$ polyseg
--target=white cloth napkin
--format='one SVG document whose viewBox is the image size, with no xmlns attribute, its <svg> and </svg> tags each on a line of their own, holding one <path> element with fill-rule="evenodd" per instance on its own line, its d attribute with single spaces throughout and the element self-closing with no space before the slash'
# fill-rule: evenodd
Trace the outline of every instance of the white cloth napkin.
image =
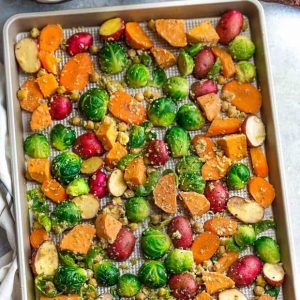
<svg viewBox="0 0 300 300">
<path fill-rule="evenodd" d="M 13 198 L 11 195 L 11 184 L 9 156 L 9 144 L 7 132 L 7 121 L 5 105 L 4 67 L 0 63 L 0 227 L 6 231 L 8 241 L 12 250 L 0 258 L 0 300 L 20 300 L 20 289 L 17 271 L 17 263 L 16 252 L 17 250 L 15 236 L 15 228 L 13 210 Z"/>
</svg>

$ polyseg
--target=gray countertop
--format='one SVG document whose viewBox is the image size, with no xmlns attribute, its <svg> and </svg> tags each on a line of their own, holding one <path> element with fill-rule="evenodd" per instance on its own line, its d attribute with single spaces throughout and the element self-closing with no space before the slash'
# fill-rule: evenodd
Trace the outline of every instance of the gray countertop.
<svg viewBox="0 0 300 300">
<path fill-rule="evenodd" d="M 288 7 L 276 4 L 263 3 L 267 22 L 268 38 L 271 57 L 271 62 L 275 88 L 276 99 L 279 116 L 280 135 L 282 144 L 284 151 L 283 156 L 286 175 L 286 184 L 291 215 L 291 220 L 293 232 L 293 236 L 297 251 L 296 264 L 296 274 L 300 274 L 300 237 L 299 233 L 300 225 L 300 186 L 298 174 L 300 167 L 300 140 L 299 136 L 300 128 L 300 86 L 299 82 L 300 76 L 300 41 L 298 32 L 300 27 L 300 9 Z M 59 4 L 53 4 L 49 5 L 41 4 L 37 4 L 33 1 L 27 0 L 0 0 L 0 24 L 1 32 L 4 23 L 8 17 L 17 13 L 38 11 L 55 10 L 71 8 L 96 7 L 102 6 L 146 2 L 155 2 L 150 0 L 76 0 Z M 8 248 L 4 240 L 4 234 L 0 229 L 0 257 Z M 0 43 L 0 62 L 2 59 L 2 43 Z"/>
</svg>

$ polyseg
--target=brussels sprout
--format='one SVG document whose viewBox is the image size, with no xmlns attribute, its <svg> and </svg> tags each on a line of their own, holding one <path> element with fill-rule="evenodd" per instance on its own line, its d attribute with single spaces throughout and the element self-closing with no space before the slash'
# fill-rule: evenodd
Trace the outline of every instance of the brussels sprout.
<svg viewBox="0 0 300 300">
<path fill-rule="evenodd" d="M 168 276 L 164 264 L 158 261 L 148 261 L 144 263 L 143 263 L 138 272 L 138 276 L 142 283 L 147 286 L 151 288 L 159 288 L 165 286 L 167 282 Z"/>
<path fill-rule="evenodd" d="M 250 225 L 240 225 L 238 229 L 234 236 L 234 239 L 237 244 L 241 247 L 244 247 L 249 245 L 253 245 L 256 239 L 256 234 L 253 227 Z"/>
<path fill-rule="evenodd" d="M 130 274 L 129 273 L 121 276 L 118 282 L 117 291 L 118 295 L 122 297 L 132 297 L 138 294 L 141 288 L 141 284 L 137 276 L 132 274 Z"/>
<path fill-rule="evenodd" d="M 255 51 L 255 46 L 254 44 L 248 37 L 244 36 L 238 36 L 234 38 L 234 40 L 229 43 L 229 50 L 234 59 L 238 61 L 242 60 L 246 60 L 250 59 L 253 55 Z"/>
<path fill-rule="evenodd" d="M 189 174 L 191 173 L 196 174 L 200 174 L 201 168 L 203 164 L 198 156 L 193 155 L 189 155 L 184 157 L 176 164 L 176 170 L 179 176 L 180 175 Z"/>
<path fill-rule="evenodd" d="M 59 255 L 60 261 L 62 265 L 71 266 L 77 266 L 77 264 L 74 257 L 73 253 L 67 252 L 60 252 Z"/>
<path fill-rule="evenodd" d="M 255 79 L 256 75 L 256 68 L 252 63 L 245 61 L 241 61 L 236 64 L 236 78 L 238 82 L 242 83 L 251 82 Z"/>
<path fill-rule="evenodd" d="M 168 78 L 164 85 L 163 86 L 163 90 L 166 95 L 176 101 L 182 100 L 183 99 L 187 96 L 189 91 L 188 82 L 186 78 L 178 76 L 175 76 Z"/>
<path fill-rule="evenodd" d="M 129 153 L 131 154 L 128 154 L 121 158 L 122 159 L 118 162 L 117 167 L 121 170 L 125 170 L 126 167 L 131 161 L 140 156 L 140 154 L 133 153 Z"/>
<path fill-rule="evenodd" d="M 151 228 L 146 229 L 142 234 L 141 243 L 141 245 L 143 252 L 147 258 L 156 259 L 160 258 L 167 252 L 171 245 L 171 241 L 168 235 L 167 235 L 159 230 L 149 227 Z"/>
<path fill-rule="evenodd" d="M 263 220 L 259 222 L 254 225 L 254 228 L 255 232 L 257 235 L 267 230 L 272 229 L 276 229 L 276 223 L 272 220 Z"/>
<path fill-rule="evenodd" d="M 50 135 L 50 139 L 52 146 L 56 149 L 61 151 L 67 149 L 73 145 L 75 141 L 76 137 L 76 135 L 75 130 L 74 130 L 70 127 L 66 127 L 62 124 L 56 124 L 51 131 Z"/>
<path fill-rule="evenodd" d="M 149 119 L 154 126 L 157 126 L 166 127 L 172 124 L 175 119 L 176 115 L 176 105 L 173 100 L 163 97 L 153 101 L 150 105 L 148 112 L 148 115 Z"/>
<path fill-rule="evenodd" d="M 117 266 L 113 263 L 109 261 L 104 261 L 95 265 L 95 273 L 94 275 L 99 285 L 110 286 L 116 285 L 120 276 L 120 272 Z"/>
<path fill-rule="evenodd" d="M 184 156 L 188 154 L 190 146 L 191 140 L 189 134 L 186 130 L 182 128 L 177 126 L 173 126 L 167 130 L 165 137 L 165 141 L 167 142 L 169 149 L 173 157 L 176 158 Z"/>
<path fill-rule="evenodd" d="M 129 220 L 133 222 L 140 222 L 144 220 L 148 217 L 150 213 L 150 209 L 149 204 L 143 197 L 135 197 L 128 199 L 125 205 L 126 215 L 128 219 Z"/>
<path fill-rule="evenodd" d="M 36 133 L 34 133 L 27 137 L 24 143 L 24 149 L 25 153 L 31 157 L 36 158 L 46 158 L 48 157 L 50 153 L 50 149 L 49 144 L 47 138 L 44 134 Z"/>
<path fill-rule="evenodd" d="M 152 171 L 148 176 L 145 183 L 136 187 L 135 194 L 137 196 L 144 197 L 149 196 L 158 182 L 160 178 L 160 173 L 157 171 Z"/>
<path fill-rule="evenodd" d="M 277 243 L 274 239 L 271 238 L 266 236 L 263 236 L 259 238 L 254 242 L 254 248 L 258 255 L 264 262 L 272 264 L 276 264 L 276 263 L 280 262 L 280 254 L 279 247 Z"/>
<path fill-rule="evenodd" d="M 177 274 L 179 274 L 188 271 L 193 267 L 194 261 L 192 252 L 188 250 L 174 249 L 167 256 L 165 260 L 165 264 L 167 269 L 170 273 Z"/>
<path fill-rule="evenodd" d="M 160 88 L 164 85 L 167 80 L 167 77 L 165 71 L 159 67 L 157 67 L 153 69 L 152 74 L 152 78 L 149 82 L 148 85 L 153 87 Z"/>
<path fill-rule="evenodd" d="M 74 197 L 86 194 L 90 191 L 88 183 L 82 178 L 77 178 L 72 181 L 72 182 L 68 184 L 66 191 L 67 194 L 72 196 Z"/>
<path fill-rule="evenodd" d="M 139 56 L 142 64 L 144 64 L 146 66 L 150 66 L 152 64 L 152 60 L 151 56 L 147 53 L 146 52 L 142 52 Z"/>
<path fill-rule="evenodd" d="M 53 282 L 53 276 L 49 276 L 39 275 L 35 278 L 35 286 L 37 289 L 39 291 L 44 295 L 47 297 L 52 298 L 58 295 L 58 292 Z"/>
<path fill-rule="evenodd" d="M 146 121 L 142 123 L 141 126 L 144 127 L 145 133 L 145 140 L 148 142 L 152 140 L 157 138 L 157 134 L 156 133 L 152 131 L 153 125 L 150 121 Z"/>
<path fill-rule="evenodd" d="M 131 128 L 130 133 L 128 145 L 131 148 L 138 148 L 142 146 L 145 142 L 145 131 L 144 127 L 136 125 L 133 125 Z"/>
<path fill-rule="evenodd" d="M 236 163 L 231 166 L 228 171 L 227 176 L 227 184 L 230 189 L 234 189 L 235 190 L 244 188 L 250 178 L 250 173 L 249 169 L 245 164 L 241 163 Z"/>
<path fill-rule="evenodd" d="M 67 293 L 78 293 L 83 284 L 86 282 L 87 278 L 87 272 L 82 268 L 77 267 L 73 266 L 60 266 L 57 271 L 54 278 L 54 282 L 56 287 L 60 292 Z"/>
<path fill-rule="evenodd" d="M 192 57 L 187 53 L 184 51 L 180 51 L 177 61 L 178 69 L 181 76 L 186 76 L 192 74 L 194 67 L 194 61 Z"/>
<path fill-rule="evenodd" d="M 85 300 L 99 299 L 98 296 L 98 292 L 96 288 L 93 285 L 89 284 L 87 285 L 83 285 L 80 290 L 80 299 Z"/>
<path fill-rule="evenodd" d="M 236 243 L 232 237 L 225 240 L 225 247 L 227 252 L 236 252 L 238 253 L 242 251 L 243 249 L 243 247 L 241 247 L 238 245 Z"/>
<path fill-rule="evenodd" d="M 100 69 L 104 72 L 111 74 L 115 74 L 120 72 L 124 70 L 128 63 L 127 54 L 126 56 L 126 51 L 123 46 L 116 42 L 110 42 L 108 43 L 107 43 L 100 49 L 98 57 L 99 61 Z"/>
<path fill-rule="evenodd" d="M 222 65 L 220 60 L 221 59 L 217 58 L 214 64 L 208 73 L 207 77 L 210 79 L 216 80 L 220 73 Z"/>
<path fill-rule="evenodd" d="M 187 103 L 182 105 L 179 109 L 177 113 L 177 123 L 183 128 L 187 130 L 198 130 L 202 128 L 205 124 L 205 119 L 200 111 L 197 106 L 192 103 Z"/>
<path fill-rule="evenodd" d="M 71 228 L 80 223 L 81 219 L 81 211 L 73 201 L 65 201 L 55 206 L 55 207 L 51 215 L 52 226 L 54 231 L 57 233 L 60 233 L 69 228 Z"/>
<path fill-rule="evenodd" d="M 141 64 L 134 64 L 130 65 L 126 72 L 125 77 L 125 81 L 129 87 L 133 88 L 137 88 L 146 86 L 148 82 L 150 77 L 148 68 L 145 65 Z"/>
<path fill-rule="evenodd" d="M 61 153 L 54 158 L 52 162 L 51 170 L 54 177 L 64 184 L 68 184 L 69 183 L 79 176 L 81 164 L 81 160 L 79 156 L 72 152 L 66 151 L 68 152 L 65 152 Z"/>
<path fill-rule="evenodd" d="M 196 56 L 200 51 L 201 50 L 205 47 L 204 46 L 202 43 L 197 43 L 189 45 L 184 48 L 185 52 L 189 54 L 192 57 Z"/>
<path fill-rule="evenodd" d="M 280 292 L 280 286 L 276 286 L 266 285 L 265 288 L 265 294 L 269 295 L 270 296 L 275 298 L 275 300 L 278 296 Z"/>
<path fill-rule="evenodd" d="M 100 262 L 102 259 L 104 255 L 104 252 L 102 248 L 96 246 L 92 246 L 89 250 L 85 258 L 86 265 L 87 267 L 88 268 L 92 270 L 94 269 L 94 265 Z"/>
<path fill-rule="evenodd" d="M 205 181 L 200 174 L 199 174 L 187 173 L 189 174 L 184 174 L 179 176 L 179 188 L 184 191 L 193 191 L 198 193 L 203 194 L 205 186 Z"/>
<path fill-rule="evenodd" d="M 95 121 L 100 121 L 103 119 L 107 112 L 109 99 L 108 93 L 106 91 L 99 88 L 92 88 L 82 94 L 79 100 L 79 102 L 78 107 L 80 112 L 88 119 Z"/>
</svg>

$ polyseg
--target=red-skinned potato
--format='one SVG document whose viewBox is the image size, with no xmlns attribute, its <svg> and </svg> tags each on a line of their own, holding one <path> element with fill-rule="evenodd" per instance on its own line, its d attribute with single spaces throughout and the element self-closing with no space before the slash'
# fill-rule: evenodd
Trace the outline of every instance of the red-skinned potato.
<svg viewBox="0 0 300 300">
<path fill-rule="evenodd" d="M 66 50 L 69 55 L 73 56 L 79 53 L 87 52 L 89 48 L 93 43 L 93 37 L 90 33 L 86 32 L 81 32 L 73 34 L 71 37 L 69 37 L 66 43 Z"/>
<path fill-rule="evenodd" d="M 117 261 L 123 261 L 130 257 L 134 249 L 136 239 L 132 232 L 127 228 L 123 227 L 119 232 L 114 242 L 108 246 L 107 251 L 109 257 Z"/>
<path fill-rule="evenodd" d="M 169 280 L 169 284 L 171 291 L 172 294 L 175 298 L 185 300 L 193 299 L 197 292 L 199 288 L 199 286 L 195 280 L 195 278 L 189 273 L 184 273 L 180 274 L 172 275 Z"/>
<path fill-rule="evenodd" d="M 37 250 L 33 253 L 32 257 L 32 261 L 31 265 L 33 273 L 36 275 L 44 274 L 45 275 L 54 275 L 58 267 L 59 262 L 57 249 L 53 241 L 48 240 L 48 241 L 43 242 Z"/>
<path fill-rule="evenodd" d="M 175 248 L 184 248 L 182 249 L 190 248 L 192 244 L 193 240 L 193 234 L 190 222 L 189 221 L 186 217 L 182 216 L 175 216 L 171 221 L 168 226 L 168 233 L 172 240 L 173 244 Z"/>
<path fill-rule="evenodd" d="M 221 180 L 217 180 L 215 181 L 211 181 L 207 182 L 204 192 L 204 194 L 209 201 L 210 203 L 210 209 L 214 212 L 220 212 L 225 210 L 226 208 L 227 201 L 229 197 L 229 195 L 227 187 L 224 182 L 220 181 Z"/>
<path fill-rule="evenodd" d="M 124 193 L 127 188 L 127 186 L 124 179 L 124 175 L 122 171 L 118 169 L 115 169 L 110 175 L 108 179 L 108 189 L 111 194 L 116 197 L 120 197 Z"/>
<path fill-rule="evenodd" d="M 67 97 L 62 95 L 56 95 L 52 97 L 49 103 L 49 112 L 53 120 L 61 120 L 67 117 L 71 113 L 72 109 L 72 104 L 71 100 Z"/>
<path fill-rule="evenodd" d="M 202 79 L 206 77 L 210 70 L 213 66 L 215 62 L 215 57 L 211 49 L 207 48 L 206 48 L 204 49 L 203 49 L 198 53 L 194 59 L 195 66 L 194 67 L 193 73 L 194 77 L 198 79 Z"/>
<path fill-rule="evenodd" d="M 266 135 L 265 127 L 261 119 L 258 117 L 254 115 L 249 115 L 244 121 L 242 125 L 242 131 L 246 136 L 248 145 L 254 147 L 258 147 L 262 145 L 264 143 Z"/>
<path fill-rule="evenodd" d="M 216 30 L 220 38 L 219 42 L 224 43 L 222 44 L 227 44 L 232 40 L 238 35 L 239 35 L 242 29 L 243 25 L 243 16 L 241 12 L 237 10 L 230 10 L 223 14 L 223 15 L 219 21 Z"/>
<path fill-rule="evenodd" d="M 149 160 L 152 165 L 159 166 L 163 165 L 168 161 L 169 157 L 169 155 L 167 147 L 164 141 L 157 139 L 150 141 L 148 148 L 148 152 L 147 156 Z"/>
<path fill-rule="evenodd" d="M 90 192 L 91 193 L 97 197 L 99 198 L 103 198 L 106 195 L 107 191 L 107 178 L 105 173 L 99 170 L 89 178 L 89 182 Z"/>
<path fill-rule="evenodd" d="M 125 27 L 125 25 L 124 20 L 119 17 L 115 18 L 113 18 L 108 20 L 103 23 L 102 24 L 99 29 L 99 35 L 102 40 L 109 41 L 116 41 L 120 39 L 123 34 Z"/>
<path fill-rule="evenodd" d="M 275 264 L 265 263 L 263 267 L 263 276 L 267 283 L 271 285 L 272 286 L 279 286 L 283 283 L 285 275 L 285 272 L 281 264 Z"/>
<path fill-rule="evenodd" d="M 214 93 L 216 94 L 218 92 L 218 88 L 216 83 L 212 80 L 200 80 L 202 81 L 197 81 L 192 84 L 190 90 L 190 98 L 191 100 L 195 100 L 199 97 L 207 94 Z"/>
<path fill-rule="evenodd" d="M 94 156 L 100 156 L 104 153 L 104 149 L 101 143 L 97 138 L 94 132 L 87 132 L 77 137 L 73 147 L 73 151 L 83 159 L 87 159 Z"/>
<path fill-rule="evenodd" d="M 240 291 L 236 289 L 229 289 L 224 291 L 223 290 L 220 294 L 219 293 L 218 300 L 247 300 L 247 297 Z"/>
<path fill-rule="evenodd" d="M 228 276 L 235 282 L 236 286 L 241 287 L 249 285 L 254 282 L 257 276 L 261 273 L 262 267 L 263 265 L 261 260 L 257 257 L 253 255 L 248 255 L 240 258 L 231 266 L 228 272 Z"/>
</svg>

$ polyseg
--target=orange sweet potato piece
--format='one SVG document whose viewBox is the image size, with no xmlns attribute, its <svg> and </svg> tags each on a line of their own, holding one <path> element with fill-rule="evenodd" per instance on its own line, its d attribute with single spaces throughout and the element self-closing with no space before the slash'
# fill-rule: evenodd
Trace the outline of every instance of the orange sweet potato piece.
<svg viewBox="0 0 300 300">
<path fill-rule="evenodd" d="M 260 296 L 257 300 L 275 300 L 275 298 L 270 296 L 271 295 L 264 295 Z"/>
<path fill-rule="evenodd" d="M 89 224 L 80 224 L 78 225 L 77 225 L 66 234 L 65 234 L 60 242 L 59 246 L 61 250 L 71 251 L 79 254 L 86 255 L 91 245 L 96 232 L 96 230 L 94 226 Z"/>
<path fill-rule="evenodd" d="M 176 47 L 185 47 L 187 44 L 187 40 L 185 30 L 185 21 L 181 19 L 159 19 L 155 21 L 155 27 L 157 32 L 159 36 L 167 41 L 171 46 Z"/>
<path fill-rule="evenodd" d="M 177 209 L 176 204 L 176 175 L 172 173 L 171 173 L 161 177 L 159 181 L 155 187 L 153 191 L 153 196 L 155 205 L 157 206 L 165 212 L 168 213 L 176 213 Z"/>
<path fill-rule="evenodd" d="M 81 297 L 78 295 L 73 294 L 73 295 L 71 294 L 69 295 L 59 295 L 52 298 L 50 298 L 45 296 L 41 296 L 40 299 L 41 300 L 81 300 Z"/>
<path fill-rule="evenodd" d="M 231 56 L 224 48 L 214 47 L 213 46 L 212 50 L 216 57 L 217 57 L 220 59 L 222 66 L 222 73 L 226 79 L 227 78 L 231 77 L 235 74 L 236 70 L 234 63 Z"/>
<path fill-rule="evenodd" d="M 96 231 L 97 235 L 99 238 L 103 238 L 111 242 L 113 242 L 116 238 L 119 232 L 122 227 L 122 223 L 120 222 L 111 215 L 104 213 L 97 215 L 96 222 Z"/>
<path fill-rule="evenodd" d="M 210 93 L 205 95 L 204 95 L 197 98 L 197 101 L 200 106 L 205 114 L 207 120 L 211 122 L 212 121 L 220 114 L 221 108 L 221 103 L 220 99 L 218 95 L 214 93 Z"/>
<path fill-rule="evenodd" d="M 28 160 L 27 165 L 27 171 L 30 178 L 36 181 L 41 183 L 51 178 L 50 168 L 50 164 L 49 159 L 45 158 L 32 158 Z"/>
<path fill-rule="evenodd" d="M 202 273 L 202 279 L 204 283 L 206 290 L 209 294 L 214 294 L 221 291 L 232 288 L 235 284 L 233 280 L 225 275 L 215 272 L 206 272 L 206 271 Z"/>
<path fill-rule="evenodd" d="M 58 87 L 58 83 L 54 75 L 52 74 L 46 74 L 39 77 L 37 78 L 37 82 L 42 93 L 43 93 L 44 97 L 48 97 L 56 93 L 56 91 Z"/>
<path fill-rule="evenodd" d="M 196 135 L 192 140 L 192 144 L 196 153 L 201 159 L 201 160 L 206 161 L 210 159 L 215 158 L 214 145 L 213 141 L 209 138 L 201 135 Z"/>
<path fill-rule="evenodd" d="M 19 91 L 19 92 L 24 95 L 18 97 L 20 102 L 20 105 L 22 109 L 27 111 L 32 112 L 39 106 L 43 98 L 43 94 L 41 92 L 38 84 L 37 83 L 35 78 L 30 78 L 24 83 Z"/>
<path fill-rule="evenodd" d="M 253 85 L 249 83 L 240 83 L 235 80 L 232 80 L 224 85 L 222 89 L 222 93 L 221 97 L 225 100 L 229 102 L 233 105 L 237 107 L 237 109 L 243 112 L 247 113 L 251 113 L 255 114 L 260 110 L 262 103 L 261 95 L 258 89 Z"/>
<path fill-rule="evenodd" d="M 52 125 L 52 121 L 51 116 L 49 112 L 49 108 L 46 103 L 44 103 L 40 105 L 33 111 L 31 118 L 30 125 L 32 131 L 39 131 L 43 130 L 48 127 Z"/>
<path fill-rule="evenodd" d="M 211 232 L 218 235 L 219 236 L 231 236 L 236 233 L 237 227 L 237 223 L 235 220 L 223 217 L 218 217 L 220 218 L 215 218 L 207 220 L 204 224 L 204 230 L 207 231 Z"/>
<path fill-rule="evenodd" d="M 125 169 L 124 175 L 124 179 L 128 185 L 132 186 L 136 186 L 145 183 L 146 179 L 146 169 L 143 158 L 142 157 L 138 157 L 129 162 Z"/>
<path fill-rule="evenodd" d="M 215 29 L 210 21 L 206 20 L 199 24 L 188 31 L 187 36 L 189 43 L 196 43 L 200 42 L 203 43 L 207 45 L 216 45 L 219 39 L 219 37 Z"/>
<path fill-rule="evenodd" d="M 156 62 L 161 68 L 166 69 L 176 64 L 176 58 L 174 54 L 171 51 L 161 48 L 154 47 L 150 49 L 150 51 L 152 54 Z"/>
<path fill-rule="evenodd" d="M 195 296 L 197 297 L 193 299 L 195 300 L 214 300 L 209 294 L 204 291 L 202 291 L 199 295 Z"/>
<path fill-rule="evenodd" d="M 105 150 L 109 150 L 113 147 L 116 142 L 117 136 L 118 135 L 116 123 L 113 119 L 109 117 L 105 117 L 100 124 L 96 132 L 96 135 L 103 145 L 105 149 Z"/>
<path fill-rule="evenodd" d="M 209 259 L 215 254 L 218 249 L 220 244 L 220 240 L 218 236 L 215 234 L 211 232 L 204 232 L 200 234 L 194 239 L 192 246 L 193 257 L 197 265 Z"/>
<path fill-rule="evenodd" d="M 49 24 L 42 29 L 40 33 L 39 40 L 39 46 L 40 50 L 46 51 L 50 53 L 52 53 L 56 50 L 57 50 L 61 43 L 63 39 L 63 31 L 61 26 L 57 24 Z"/>
<path fill-rule="evenodd" d="M 121 159 L 123 157 L 127 154 L 127 149 L 122 145 L 118 142 L 116 142 L 111 149 L 110 149 L 105 158 L 105 163 L 109 165 L 110 166 L 115 166 Z"/>
<path fill-rule="evenodd" d="M 192 216 L 201 216 L 206 213 L 209 209 L 210 207 L 210 203 L 204 195 L 194 192 L 181 192 L 180 191 L 179 196 L 182 200 L 187 208 L 189 212 Z"/>
<path fill-rule="evenodd" d="M 265 156 L 261 148 L 250 148 L 250 155 L 252 163 L 253 171 L 256 176 L 263 177 L 267 177 L 268 175 L 268 164 Z"/>
<path fill-rule="evenodd" d="M 231 265 L 238 259 L 239 253 L 235 252 L 231 251 L 233 252 L 228 252 L 224 254 L 218 259 L 214 265 L 214 270 L 219 273 L 222 273 L 228 270 Z"/>
<path fill-rule="evenodd" d="M 153 43 L 141 27 L 139 23 L 137 22 L 127 22 L 125 28 L 125 36 L 127 44 L 131 47 L 135 49 L 149 49 L 153 47 Z"/>
<path fill-rule="evenodd" d="M 32 231 L 30 235 L 30 242 L 31 246 L 35 249 L 39 248 L 40 245 L 45 241 L 49 239 L 49 236 L 47 232 L 42 228 L 37 228 Z"/>
<path fill-rule="evenodd" d="M 51 73 L 55 75 L 59 74 L 58 73 L 59 68 L 57 59 L 56 58 L 52 53 L 45 51 L 41 50 L 43 51 L 39 51 L 39 58 L 41 62 L 44 69 Z"/>
<path fill-rule="evenodd" d="M 56 180 L 51 178 L 52 179 L 46 180 L 42 183 L 41 189 L 45 196 L 53 201 L 53 202 L 58 203 L 59 203 L 67 199 L 68 197 L 64 187 L 57 181 Z"/>
<path fill-rule="evenodd" d="M 247 157 L 247 139 L 245 135 L 243 134 L 234 134 L 232 135 L 228 135 L 223 137 L 222 139 L 218 140 L 218 143 L 224 151 L 225 155 L 233 161 L 238 161 L 246 157 Z"/>
<path fill-rule="evenodd" d="M 207 161 L 202 167 L 201 171 L 202 173 L 202 177 L 206 180 L 217 180 L 222 178 L 225 176 L 230 165 L 231 164 L 230 159 L 224 156 L 222 157 L 217 156 L 216 158 L 213 158 Z"/>
<path fill-rule="evenodd" d="M 210 125 L 206 134 L 206 136 L 211 137 L 221 135 L 230 134 L 239 132 L 242 124 L 242 120 L 238 118 L 215 118 Z"/>
<path fill-rule="evenodd" d="M 275 198 L 275 191 L 273 185 L 272 185 L 265 179 L 260 177 L 256 177 L 255 176 L 251 177 L 248 183 L 248 190 L 251 195 L 258 204 L 265 208 L 269 207 L 271 205 Z"/>
<path fill-rule="evenodd" d="M 76 90 L 79 91 L 83 90 L 87 85 L 89 81 L 89 75 L 93 72 L 94 68 L 92 59 L 88 53 L 79 53 L 74 56 L 64 65 L 60 75 L 60 84 L 65 87 L 67 91 L 72 91 Z"/>
<path fill-rule="evenodd" d="M 120 91 L 115 93 L 110 97 L 109 106 L 109 111 L 117 118 L 129 124 L 140 124 L 146 120 L 146 112 L 145 108 L 142 103 L 138 101 L 125 92 Z"/>
</svg>

